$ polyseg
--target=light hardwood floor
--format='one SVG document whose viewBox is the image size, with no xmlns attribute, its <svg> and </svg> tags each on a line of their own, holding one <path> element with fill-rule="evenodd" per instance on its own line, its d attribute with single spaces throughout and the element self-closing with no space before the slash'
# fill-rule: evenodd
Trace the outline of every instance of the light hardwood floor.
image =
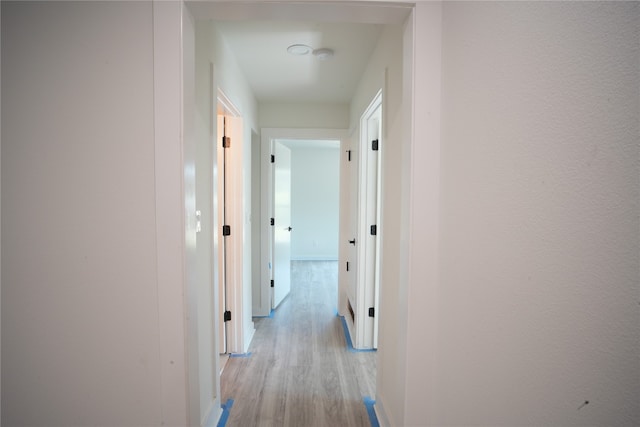
<svg viewBox="0 0 640 427">
<path fill-rule="evenodd" d="M 337 262 L 293 261 L 292 265 L 291 292 L 271 318 L 255 318 L 256 332 L 251 344 L 249 357 L 233 357 L 228 360 L 221 377 L 222 401 L 234 400 L 227 423 L 227 427 L 266 426 L 318 426 L 371 426 L 363 400 L 364 396 L 375 397 L 375 352 L 348 352 L 340 318 L 336 316 L 337 294 Z"/>
</svg>

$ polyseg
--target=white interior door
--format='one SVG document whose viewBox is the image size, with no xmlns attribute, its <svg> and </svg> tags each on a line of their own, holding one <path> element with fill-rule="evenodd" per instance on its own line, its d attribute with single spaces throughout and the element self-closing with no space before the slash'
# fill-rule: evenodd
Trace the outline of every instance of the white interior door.
<svg viewBox="0 0 640 427">
<path fill-rule="evenodd" d="M 274 141 L 274 148 L 274 213 L 274 217 L 273 278 L 274 282 L 273 293 L 273 308 L 277 307 L 290 292 L 291 246 L 291 154 L 290 149 L 280 142 Z"/>
<path fill-rule="evenodd" d="M 369 120 L 368 125 L 370 129 L 370 139 L 378 140 L 378 152 L 372 152 L 371 165 L 371 184 L 374 188 L 370 189 L 372 194 L 370 199 L 368 208 L 371 213 L 371 224 L 376 224 L 376 234 L 373 238 L 374 253 L 371 261 L 372 265 L 370 266 L 373 276 L 373 299 L 372 303 L 374 308 L 372 339 L 372 344 L 373 348 L 377 348 L 379 319 L 379 298 L 380 276 L 380 255 L 381 241 L 382 237 L 380 233 L 381 219 L 381 196 L 382 176 L 381 172 L 382 160 L 381 156 L 382 144 L 382 105 L 380 101 Z"/>
<path fill-rule="evenodd" d="M 219 246 L 219 303 L 220 315 L 219 337 L 220 352 L 225 353 L 244 353 L 245 343 L 244 330 L 248 323 L 243 310 L 244 287 L 243 278 L 243 229 L 242 156 L 242 118 L 228 115 L 218 115 L 218 139 L 216 143 L 218 154 L 218 200 L 219 228 L 218 232 Z M 225 148 L 222 142 L 223 136 L 227 141 Z"/>
<path fill-rule="evenodd" d="M 347 254 L 348 269 L 346 274 L 347 280 L 347 289 L 348 309 L 346 315 L 351 327 L 355 324 L 355 320 L 352 316 L 356 314 L 352 312 L 357 308 L 357 268 L 358 264 L 356 248 L 359 240 L 358 233 L 358 195 L 359 173 L 359 145 L 358 141 L 352 141 L 350 145 L 350 151 L 348 155 L 348 171 L 347 177 L 348 183 L 348 205 L 349 219 L 348 217 Z"/>
<path fill-rule="evenodd" d="M 379 198 L 381 178 L 380 169 L 380 151 L 383 145 L 382 136 L 382 104 L 381 93 L 379 93 L 364 113 L 361 120 L 361 130 L 359 178 L 359 200 L 357 257 L 358 261 L 356 278 L 358 299 L 356 317 L 356 347 L 365 349 L 377 347 L 379 283 L 379 264 L 381 232 Z"/>
<path fill-rule="evenodd" d="M 224 240 L 221 232 L 214 233 L 218 239 L 218 268 L 216 269 L 218 276 L 218 312 L 221 317 L 218 323 L 218 346 L 220 353 L 227 353 L 226 332 L 226 325 L 223 319 L 224 312 L 226 311 L 226 291 L 225 270 L 226 266 L 224 252 Z M 225 191 L 224 162 L 224 157 L 223 149 L 220 142 L 224 136 L 224 115 L 217 115 L 217 136 L 215 146 L 217 153 L 218 188 L 217 189 L 218 200 L 214 205 L 218 210 L 219 225 L 221 226 L 224 222 L 224 216 L 223 209 L 224 203 L 222 199 Z"/>
</svg>

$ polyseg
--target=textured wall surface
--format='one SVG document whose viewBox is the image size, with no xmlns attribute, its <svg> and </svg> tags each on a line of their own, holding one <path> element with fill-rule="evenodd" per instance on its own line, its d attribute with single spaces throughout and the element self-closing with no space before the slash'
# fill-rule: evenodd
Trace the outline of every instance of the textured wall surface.
<svg viewBox="0 0 640 427">
<path fill-rule="evenodd" d="M 486 3 L 445 3 L 443 11 L 442 159 L 439 310 L 437 425 L 640 425 L 640 384 L 639 145 L 639 60 L 638 3 Z"/>
<path fill-rule="evenodd" d="M 4 425 L 159 425 L 162 420 L 158 308 L 154 174 L 153 39 L 151 3 L 2 3 L 2 175 L 3 226 L 2 317 L 2 416 Z"/>
</svg>

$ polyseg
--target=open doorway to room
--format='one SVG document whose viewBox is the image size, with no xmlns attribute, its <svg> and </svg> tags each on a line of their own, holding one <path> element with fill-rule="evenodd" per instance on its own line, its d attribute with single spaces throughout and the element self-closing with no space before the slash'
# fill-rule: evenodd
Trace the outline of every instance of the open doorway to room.
<svg viewBox="0 0 640 427">
<path fill-rule="evenodd" d="M 272 308 L 276 308 L 294 287 L 315 275 L 324 277 L 324 285 L 332 296 L 334 307 L 337 307 L 337 283 L 339 218 L 340 162 L 340 140 L 301 140 L 283 139 L 274 141 L 276 152 L 274 162 L 274 224 L 273 228 L 274 244 L 273 265 L 274 273 L 273 302 Z M 281 291 L 279 276 L 288 282 Z M 278 272 L 285 268 L 290 274 Z M 288 156 L 290 161 L 282 158 Z"/>
<path fill-rule="evenodd" d="M 244 353 L 248 344 L 247 331 L 253 332 L 252 322 L 247 322 L 246 305 L 252 294 L 245 290 L 247 280 L 244 280 L 245 229 L 247 225 L 244 220 L 245 177 L 243 173 L 244 142 L 243 121 L 239 110 L 220 88 L 217 93 L 216 122 L 217 136 L 215 146 L 217 153 L 217 213 L 221 227 L 217 234 L 219 251 L 217 260 L 218 288 L 218 311 L 221 315 L 218 325 L 218 346 L 221 357 L 221 371 L 230 354 Z"/>
<path fill-rule="evenodd" d="M 262 245 L 263 249 L 261 291 L 262 306 L 253 306 L 259 316 L 269 316 L 290 293 L 292 262 L 301 268 L 311 262 L 326 261 L 324 267 L 335 270 L 337 286 L 337 262 L 339 258 L 340 188 L 340 156 L 342 142 L 345 138 L 345 132 L 340 130 L 287 129 L 263 129 L 261 150 L 262 164 Z M 332 312 L 338 308 L 337 296 L 332 302 Z"/>
</svg>

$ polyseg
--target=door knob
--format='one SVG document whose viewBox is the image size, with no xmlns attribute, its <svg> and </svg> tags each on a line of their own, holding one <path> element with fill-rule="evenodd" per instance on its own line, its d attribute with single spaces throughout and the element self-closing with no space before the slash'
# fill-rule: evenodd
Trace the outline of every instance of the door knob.
<svg viewBox="0 0 640 427">
<path fill-rule="evenodd" d="M 292 227 L 290 226 L 287 228 L 285 229 L 290 232 L 291 230 L 292 232 Z"/>
<path fill-rule="evenodd" d="M 349 243 L 355 246 L 356 242 L 356 241 L 355 237 L 353 240 L 349 240 Z"/>
</svg>

